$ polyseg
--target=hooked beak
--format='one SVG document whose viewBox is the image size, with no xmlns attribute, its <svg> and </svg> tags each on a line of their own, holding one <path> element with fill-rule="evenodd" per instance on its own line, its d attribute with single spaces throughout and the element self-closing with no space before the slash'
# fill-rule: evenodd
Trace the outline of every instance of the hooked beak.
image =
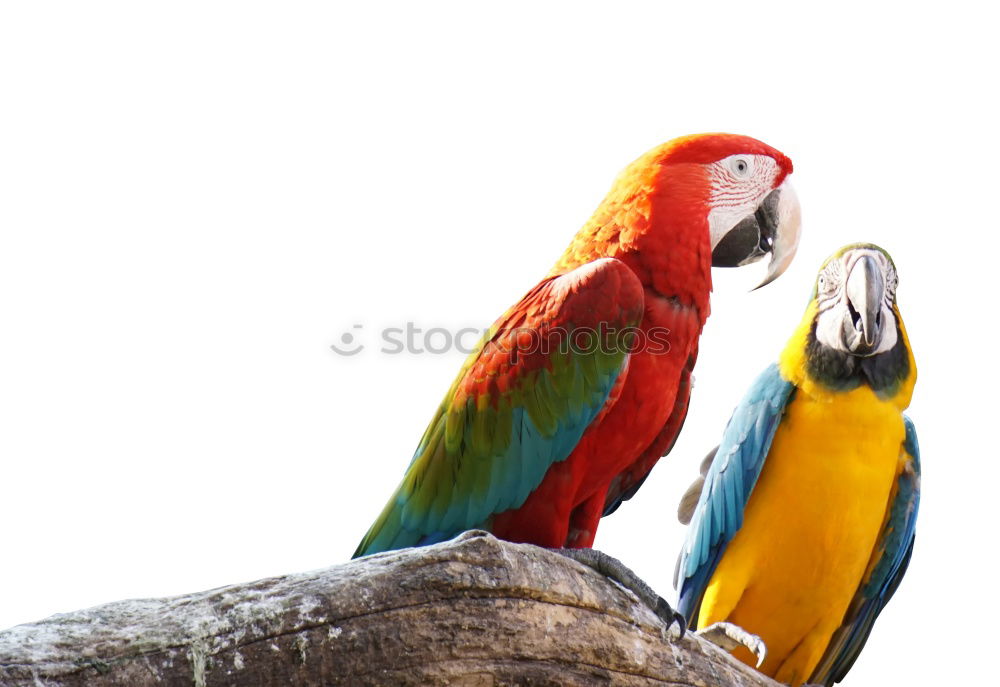
<svg viewBox="0 0 1000 687">
<path fill-rule="evenodd" d="M 756 262 L 768 253 L 772 255 L 765 279 L 755 289 L 765 286 L 775 280 L 787 269 L 795 255 L 799 241 L 801 222 L 801 211 L 797 196 L 787 178 L 780 186 L 765 197 L 755 212 L 741 221 L 720 240 L 713 250 L 712 265 L 718 267 L 736 267 Z"/>
<path fill-rule="evenodd" d="M 844 341 L 850 351 L 857 355 L 869 355 L 878 348 L 882 333 L 881 309 L 885 293 L 885 285 L 881 270 L 873 257 L 866 255 L 858 259 L 851 268 L 845 288 L 849 316 L 843 323 Z"/>
</svg>

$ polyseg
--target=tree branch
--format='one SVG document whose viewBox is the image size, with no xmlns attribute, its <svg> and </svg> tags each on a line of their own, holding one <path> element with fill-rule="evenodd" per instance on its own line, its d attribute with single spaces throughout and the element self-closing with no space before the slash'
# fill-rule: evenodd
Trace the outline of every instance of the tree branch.
<svg viewBox="0 0 1000 687">
<path fill-rule="evenodd" d="M 102 687 L 119 686 L 272 687 L 298 685 L 635 685 L 778 687 L 776 683 L 751 670 L 712 645 L 689 634 L 676 644 L 665 637 L 662 623 L 630 594 L 591 570 L 545 549 L 499 541 L 488 534 L 472 532 L 440 545 L 385 553 L 315 572 L 284 576 L 169 599 L 124 601 L 63 615 L 0 632 L 0 685 L 7 687 Z"/>
</svg>

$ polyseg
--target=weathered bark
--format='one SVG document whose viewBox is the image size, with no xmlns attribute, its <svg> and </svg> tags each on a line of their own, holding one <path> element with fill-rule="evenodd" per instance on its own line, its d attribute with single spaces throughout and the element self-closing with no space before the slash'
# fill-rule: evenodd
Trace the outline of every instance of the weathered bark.
<svg viewBox="0 0 1000 687">
<path fill-rule="evenodd" d="M 503 542 L 483 533 L 467 533 L 456 540 L 432 547 L 385 553 L 313 573 L 297 574 L 168 599 L 125 601 L 64 615 L 0 632 L 0 684 L 7 686 L 92 687 L 170 685 L 265 687 L 296 685 L 641 685 L 773 687 L 777 685 L 701 639 L 688 635 L 677 643 L 667 639 L 661 622 L 629 593 L 583 566 L 542 548 Z"/>
</svg>

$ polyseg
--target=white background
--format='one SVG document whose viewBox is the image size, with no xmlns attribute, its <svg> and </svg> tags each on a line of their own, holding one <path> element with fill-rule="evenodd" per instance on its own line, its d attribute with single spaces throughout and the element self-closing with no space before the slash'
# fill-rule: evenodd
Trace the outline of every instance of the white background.
<svg viewBox="0 0 1000 687">
<path fill-rule="evenodd" d="M 380 355 L 376 331 L 382 326 L 485 326 L 543 276 L 625 163 L 676 134 L 720 130 L 755 135 L 791 156 L 804 213 L 804 237 L 794 266 L 771 287 L 747 293 L 763 270 L 716 271 L 713 314 L 703 336 L 693 404 L 681 439 L 634 500 L 602 524 L 596 545 L 622 558 L 667 597 L 681 533 L 673 507 L 752 378 L 776 356 L 802 314 L 819 262 L 844 242 L 874 240 L 892 252 L 900 272 L 899 300 L 921 372 L 912 407 L 924 454 L 924 490 L 917 545 L 909 575 L 877 627 L 848 685 L 980 683 L 979 663 L 994 654 L 997 451 L 995 439 L 998 122 L 994 22 L 958 1 L 930 13 L 913 4 L 729 4 L 433 3 L 37 3 L 5 4 L 0 17 L 0 489 L 0 628 L 120 598 L 167 595 L 345 562 L 394 487 L 462 355 Z M 365 352 L 345 359 L 329 348 L 356 323 Z"/>
</svg>

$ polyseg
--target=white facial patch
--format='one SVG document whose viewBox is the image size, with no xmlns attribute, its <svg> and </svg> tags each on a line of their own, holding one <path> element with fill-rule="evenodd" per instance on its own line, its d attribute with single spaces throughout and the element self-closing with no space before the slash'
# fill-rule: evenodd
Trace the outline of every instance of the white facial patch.
<svg viewBox="0 0 1000 687">
<path fill-rule="evenodd" d="M 897 344 L 898 332 L 893 310 L 898 280 L 894 266 L 882 252 L 867 248 L 857 248 L 847 252 L 839 258 L 832 260 L 824 267 L 817 280 L 817 294 L 818 314 L 816 318 L 816 337 L 824 346 L 849 354 L 853 353 L 845 341 L 845 329 L 849 334 L 852 327 L 859 332 L 861 326 L 856 313 L 852 313 L 852 305 L 848 296 L 848 282 L 855 266 L 864 257 L 873 258 L 881 274 L 883 289 L 878 315 L 880 337 L 877 346 L 865 355 L 875 355 L 889 351 Z"/>
<path fill-rule="evenodd" d="M 723 237 L 737 224 L 757 209 L 763 199 L 772 189 L 780 170 L 776 161 L 771 157 L 764 155 L 737 154 L 722 159 L 708 166 L 712 189 L 709 202 L 711 208 L 708 216 L 712 250 L 716 247 Z"/>
</svg>

